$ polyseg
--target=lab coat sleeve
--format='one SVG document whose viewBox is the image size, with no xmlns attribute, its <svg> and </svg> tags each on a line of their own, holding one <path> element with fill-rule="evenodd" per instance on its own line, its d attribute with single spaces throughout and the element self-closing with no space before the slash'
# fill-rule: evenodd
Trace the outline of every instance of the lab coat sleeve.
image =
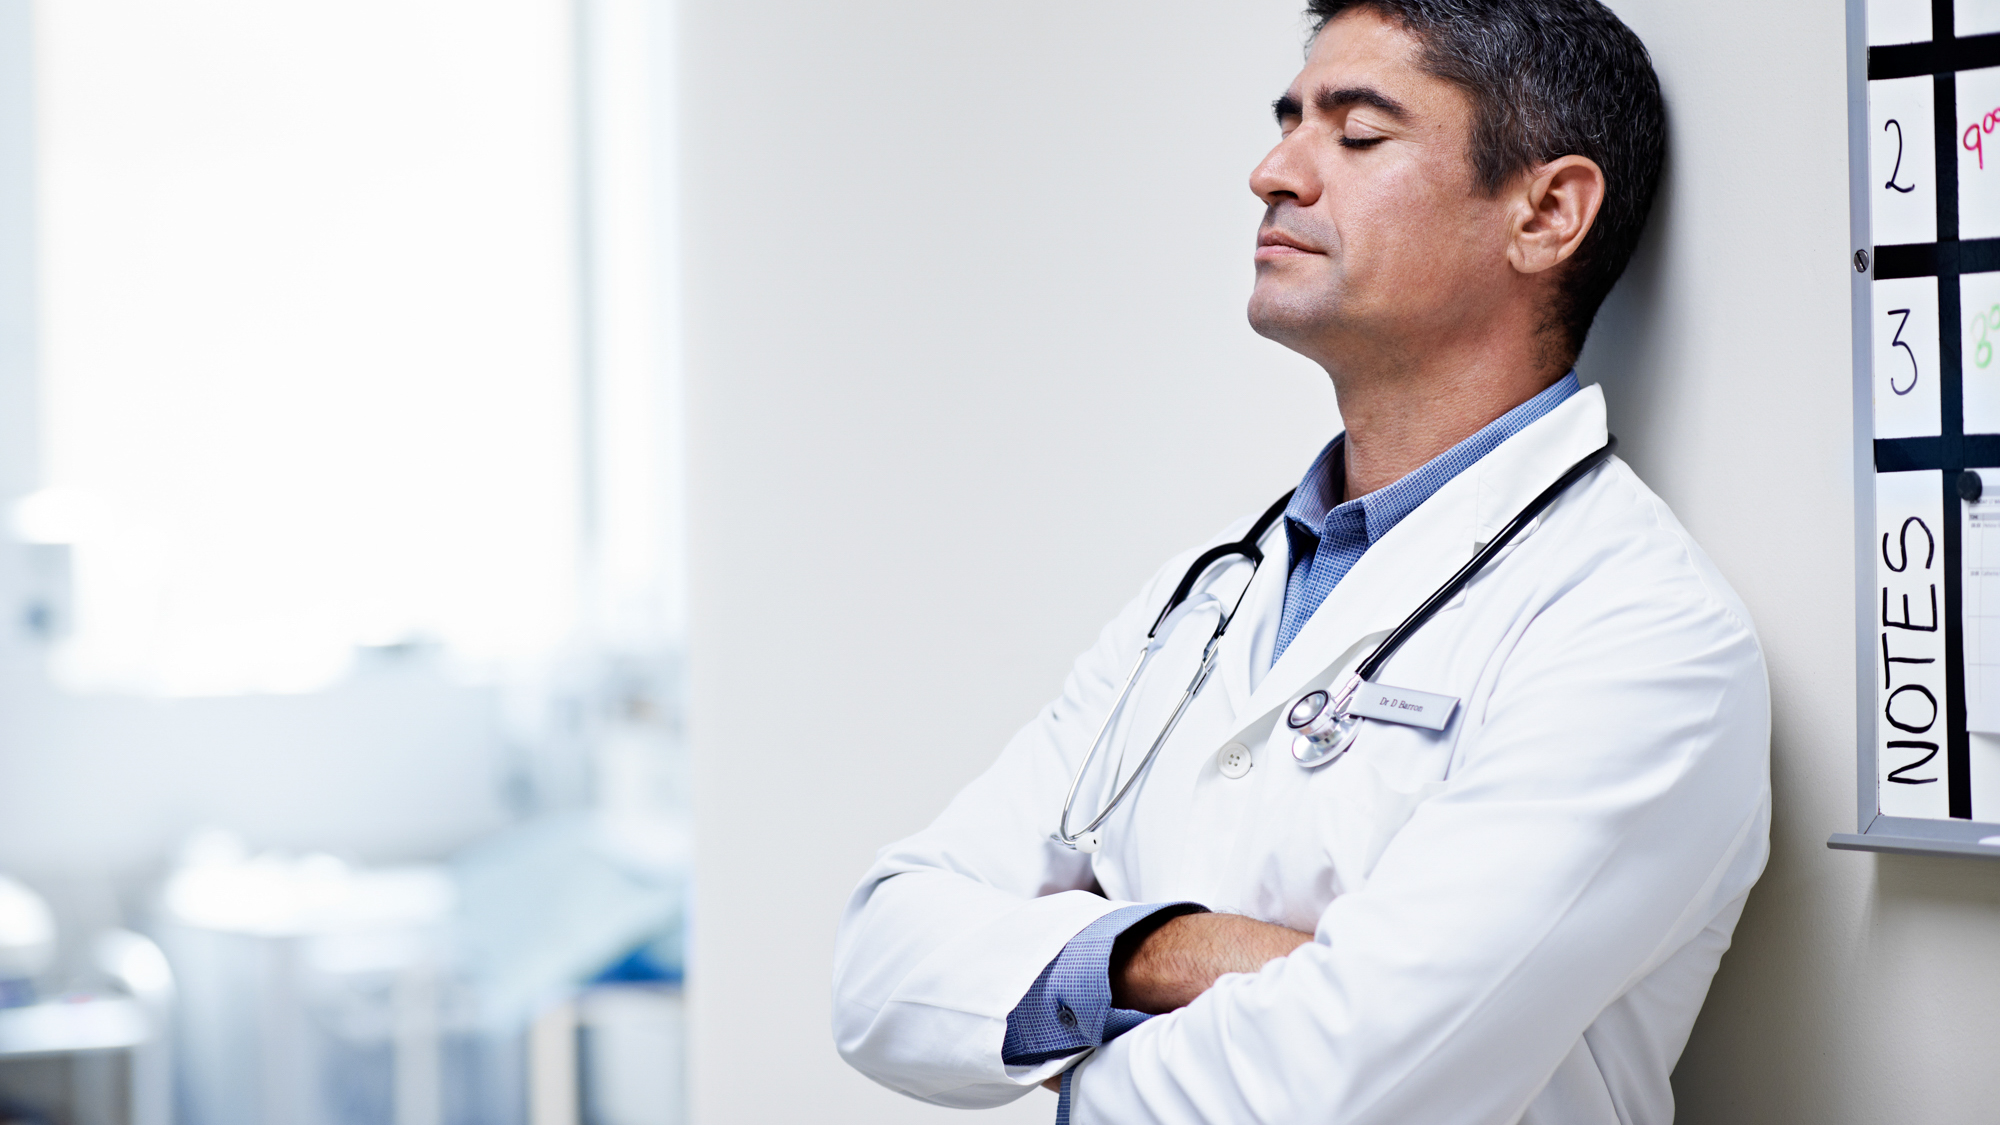
<svg viewBox="0 0 2000 1125">
<path fill-rule="evenodd" d="M 1476 730 L 1468 729 L 1451 780 L 1412 814 L 1362 886 L 1333 900 L 1320 918 L 1315 941 L 1253 973 L 1225 977 L 1188 1007 L 1149 1021 L 1102 1048 L 1073 1072 L 1075 1125 L 1319 1122 L 1329 1125 L 1513 1125 L 1601 1012 L 1745 893 L 1767 856 L 1769 702 L 1762 654 L 1736 602 L 1701 578 L 1702 564 L 1657 576 L 1604 559 L 1540 609 L 1514 636 Z M 1682 1043 L 1660 1045 L 1669 1066 Z"/>
<path fill-rule="evenodd" d="M 1002 1052 L 1003 1061 L 1015 1064 L 1032 1063 L 1070 1056 L 1095 1047 L 1149 1018 L 1149 1013 L 1113 1007 L 1109 965 L 1121 937 L 1144 924 L 1134 937 L 1140 938 L 1165 921 L 1187 913 L 1207 911 L 1197 903 L 1181 902 L 1128 906 L 1099 917 L 1074 938 L 1051 960 L 1008 1016 Z"/>
<path fill-rule="evenodd" d="M 1194 552 L 1167 565 L 1076 662 L 1060 696 L 1012 739 L 994 764 L 962 791 L 928 829 L 884 849 L 849 901 L 838 934 L 834 980 L 834 1030 L 837 1048 L 849 1063 L 881 1084 L 927 1102 L 956 1107 L 985 1107 L 1011 1101 L 1074 1062 L 1072 1057 L 1011 1066 L 1001 1058 L 1009 1014 L 1068 942 L 1102 916 L 1131 904 L 1097 895 L 1087 857 L 1048 841 L 1073 773 L 1115 697 L 1156 610 Z"/>
</svg>

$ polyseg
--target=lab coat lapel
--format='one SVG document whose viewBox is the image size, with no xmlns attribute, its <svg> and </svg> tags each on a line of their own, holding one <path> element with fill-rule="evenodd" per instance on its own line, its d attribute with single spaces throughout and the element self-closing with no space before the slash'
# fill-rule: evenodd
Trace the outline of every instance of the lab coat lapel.
<svg viewBox="0 0 2000 1125">
<path fill-rule="evenodd" d="M 1280 520 L 1262 539 L 1265 561 L 1258 567 L 1219 654 L 1218 672 L 1228 698 L 1231 716 L 1241 716 L 1259 679 L 1260 665 L 1268 661 L 1277 622 L 1281 615 L 1287 575 L 1290 567 L 1288 538 Z"/>
<path fill-rule="evenodd" d="M 1605 442 L 1606 428 L 1602 392 L 1595 385 L 1586 387 L 1441 488 L 1371 547 L 1314 613 L 1245 704 L 1235 708 L 1237 732 L 1257 725 L 1308 688 L 1323 685 L 1358 661 L 1513 518 L 1516 513 L 1576 461 Z M 1424 684 L 1400 685 L 1422 690 Z"/>
</svg>

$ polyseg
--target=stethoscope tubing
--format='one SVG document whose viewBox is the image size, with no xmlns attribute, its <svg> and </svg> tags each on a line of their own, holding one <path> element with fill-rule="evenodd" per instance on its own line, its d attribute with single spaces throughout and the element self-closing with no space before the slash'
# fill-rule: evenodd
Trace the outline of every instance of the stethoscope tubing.
<svg viewBox="0 0 2000 1125">
<path fill-rule="evenodd" d="M 1204 650 L 1202 664 L 1145 755 L 1121 786 L 1114 771 L 1116 790 L 1107 804 L 1085 825 L 1073 833 L 1067 827 L 1077 795 L 1102 744 L 1159 644 L 1158 631 L 1190 595 L 1196 582 L 1218 561 L 1237 555 L 1252 563 L 1252 578 L 1264 559 L 1260 542 L 1294 495 L 1288 491 L 1258 518 L 1242 539 L 1210 548 L 1195 559 L 1153 623 L 1132 668 L 1098 730 L 1066 794 L 1058 829 L 1051 839 L 1067 847 L 1077 848 L 1109 819 L 1143 777 L 1214 670 L 1221 641 L 1248 591 L 1247 581 L 1227 613 L 1220 618 Z M 1605 444 L 1580 459 L 1517 513 L 1501 531 L 1400 623 L 1349 677 L 1331 707 L 1347 720 L 1346 708 L 1361 683 L 1370 682 L 1413 634 L 1451 601 L 1478 573 L 1573 484 L 1608 460 L 1618 447 L 1615 435 L 1608 435 Z M 1081 850 L 1094 853 L 1098 843 L 1093 837 Z M 1308 765 L 1322 764 L 1338 756 L 1337 752 Z M 1340 744 L 1341 750 L 1354 735 L 1349 732 Z"/>
<path fill-rule="evenodd" d="M 1077 772 L 1065 801 L 1058 832 L 1059 842 L 1071 844 L 1086 834 L 1096 831 L 1122 803 L 1130 791 L 1148 771 L 1149 767 L 1213 671 L 1219 635 L 1208 642 L 1200 669 L 1185 691 L 1174 711 L 1137 766 L 1104 807 L 1091 821 L 1073 834 L 1068 831 L 1067 823 L 1078 791 L 1105 734 L 1153 650 L 1150 645 L 1143 651 L 1120 695 L 1119 702 L 1100 729 L 1082 768 Z"/>
<path fill-rule="evenodd" d="M 1401 622 L 1356 671 L 1353 679 L 1364 682 L 1372 681 L 1389 659 L 1417 629 L 1427 622 L 1455 596 L 1526 527 L 1536 519 L 1574 483 L 1602 464 L 1614 454 L 1618 443 L 1615 435 L 1608 435 L 1607 442 L 1571 466 L 1565 473 L 1533 499 L 1490 541 L 1416 609 Z"/>
<path fill-rule="evenodd" d="M 1152 624 L 1132 668 L 1098 730 L 1066 794 L 1058 829 L 1051 839 L 1067 847 L 1076 848 L 1080 839 L 1095 831 L 1111 816 L 1149 767 L 1214 669 L 1219 645 L 1251 585 L 1247 581 L 1227 613 L 1221 616 L 1205 648 L 1201 667 L 1143 759 L 1097 815 L 1073 834 L 1067 827 L 1079 790 L 1106 736 L 1129 699 L 1136 682 L 1160 644 L 1157 634 L 1176 609 L 1185 603 L 1198 579 L 1219 560 L 1239 555 L 1252 563 L 1252 578 L 1265 557 L 1259 543 L 1291 501 L 1294 489 L 1281 496 L 1253 523 L 1242 539 L 1210 548 L 1194 560 Z M 1117 770 L 1115 766 L 1112 781 L 1117 785 Z"/>
</svg>

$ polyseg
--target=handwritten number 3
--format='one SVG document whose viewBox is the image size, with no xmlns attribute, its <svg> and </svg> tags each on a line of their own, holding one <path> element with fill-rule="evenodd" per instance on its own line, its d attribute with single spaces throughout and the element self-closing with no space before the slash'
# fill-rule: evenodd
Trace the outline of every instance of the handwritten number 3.
<svg viewBox="0 0 2000 1125">
<path fill-rule="evenodd" d="M 1896 179 L 1900 171 L 1900 163 L 1903 152 L 1903 136 L 1899 121 L 1892 118 L 1886 121 L 1884 128 L 1886 132 L 1892 125 L 1896 130 L 1897 142 L 1897 153 L 1891 175 L 1883 187 L 1902 193 L 1908 193 L 1914 190 L 1915 185 L 1903 186 L 1897 184 Z"/>
<path fill-rule="evenodd" d="M 1901 340 L 1901 334 L 1906 326 L 1911 313 L 1910 309 L 1887 310 L 1886 316 L 1901 316 L 1891 347 L 1900 347 L 1908 354 L 1912 368 L 1911 378 L 1906 386 L 1898 387 L 1893 376 L 1889 379 L 1892 392 L 1899 396 L 1909 394 L 1918 381 L 1918 369 L 1916 357 L 1910 344 Z"/>
</svg>

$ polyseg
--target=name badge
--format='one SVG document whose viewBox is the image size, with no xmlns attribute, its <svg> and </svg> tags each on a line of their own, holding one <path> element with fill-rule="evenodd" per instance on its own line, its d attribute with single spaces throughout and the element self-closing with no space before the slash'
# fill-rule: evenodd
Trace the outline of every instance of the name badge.
<svg viewBox="0 0 2000 1125">
<path fill-rule="evenodd" d="M 1458 703 L 1458 698 L 1363 682 L 1358 687 L 1347 708 L 1349 713 L 1371 719 L 1440 730 L 1446 726 Z"/>
</svg>

